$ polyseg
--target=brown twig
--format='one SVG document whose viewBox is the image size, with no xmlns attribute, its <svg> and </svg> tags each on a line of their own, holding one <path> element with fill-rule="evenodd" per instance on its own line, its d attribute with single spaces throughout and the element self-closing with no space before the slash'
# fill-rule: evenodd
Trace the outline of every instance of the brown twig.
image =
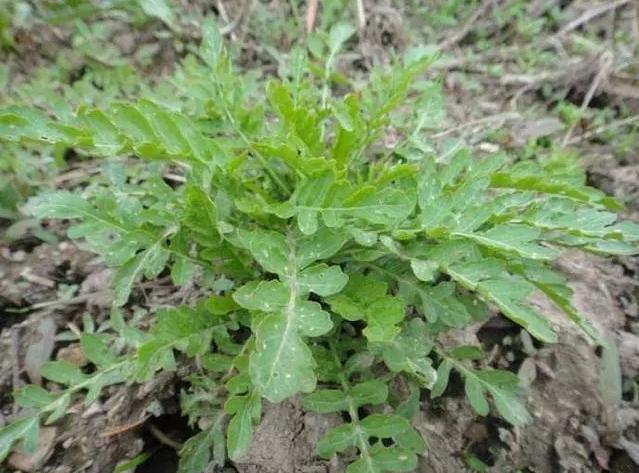
<svg viewBox="0 0 639 473">
<path fill-rule="evenodd" d="M 499 81 L 501 85 L 514 85 L 523 86 L 535 84 L 541 84 L 545 82 L 561 80 L 567 77 L 572 77 L 582 75 L 584 71 L 595 68 L 592 65 L 593 61 L 587 58 L 569 58 L 563 62 L 562 68 L 542 72 L 535 74 L 504 74 Z"/>
<path fill-rule="evenodd" d="M 489 116 L 488 116 L 462 123 L 456 126 L 434 134 L 429 137 L 433 139 L 441 138 L 465 129 L 470 127 L 481 126 L 491 123 L 502 121 L 515 120 L 521 118 L 520 114 L 516 112 L 507 112 Z"/>
<path fill-rule="evenodd" d="M 356 0 L 356 7 L 358 23 L 358 26 L 361 32 L 364 30 L 366 26 L 366 16 L 364 4 L 363 0 Z"/>
<path fill-rule="evenodd" d="M 595 76 L 582 102 L 580 109 L 580 115 L 584 112 L 602 83 L 610 73 L 613 63 L 614 58 L 611 52 L 606 52 L 601 57 L 599 62 L 600 66 L 598 73 Z M 576 123 L 577 122 L 571 124 L 564 137 L 561 144 L 561 148 L 567 146 L 572 136 Z"/>
<path fill-rule="evenodd" d="M 100 436 L 102 438 L 107 438 L 119 435 L 134 429 L 144 424 L 149 417 L 147 416 L 135 422 L 121 425 L 111 428 L 101 433 Z"/>
<path fill-rule="evenodd" d="M 228 24 L 230 21 L 230 19 L 227 12 L 223 2 L 222 0 L 218 0 L 217 3 L 217 8 L 220 16 L 224 22 Z"/>
<path fill-rule="evenodd" d="M 306 30 L 307 34 L 311 33 L 314 29 L 317 15 L 319 0 L 309 0 L 307 10 L 305 22 Z"/>
<path fill-rule="evenodd" d="M 82 331 L 75 323 L 71 322 L 70 322 L 68 323 L 67 324 L 67 328 L 79 339 L 80 339 L 82 335 Z"/>
<path fill-rule="evenodd" d="M 610 11 L 621 7 L 629 3 L 631 0 L 617 0 L 616 2 L 604 3 L 589 9 L 575 19 L 566 24 L 556 35 L 564 35 L 578 28 L 589 21 Z"/>
<path fill-rule="evenodd" d="M 247 3 L 243 2 L 240 8 L 239 12 L 236 17 L 231 20 L 222 1 L 218 0 L 217 5 L 220 16 L 225 23 L 225 24 L 220 30 L 220 34 L 224 36 L 229 35 L 231 39 L 236 40 L 238 36 L 233 32 L 240 23 Z"/>
<path fill-rule="evenodd" d="M 31 283 L 36 284 L 50 288 L 56 287 L 56 283 L 50 279 L 36 274 L 32 272 L 31 268 L 27 267 L 21 271 L 20 276 L 27 281 Z"/>
<path fill-rule="evenodd" d="M 474 13 L 470 16 L 463 26 L 445 40 L 440 43 L 439 48 L 440 50 L 444 50 L 448 49 L 464 39 L 470 32 L 473 28 L 478 19 L 484 15 L 495 4 L 497 0 L 484 0 Z"/>
<path fill-rule="evenodd" d="M 16 313 L 24 313 L 49 307 L 80 304 L 86 302 L 94 297 L 100 297 L 108 294 L 112 291 L 104 290 L 106 291 L 99 291 L 80 295 L 64 300 L 57 300 L 45 301 L 33 304 L 29 306 L 16 309 L 7 309 L 7 312 Z"/>
<path fill-rule="evenodd" d="M 633 116 L 604 125 L 598 127 L 583 134 L 570 139 L 568 144 L 574 144 L 582 142 L 605 132 L 622 126 L 634 124 L 635 123 L 639 123 L 639 115 L 633 115 Z"/>
</svg>

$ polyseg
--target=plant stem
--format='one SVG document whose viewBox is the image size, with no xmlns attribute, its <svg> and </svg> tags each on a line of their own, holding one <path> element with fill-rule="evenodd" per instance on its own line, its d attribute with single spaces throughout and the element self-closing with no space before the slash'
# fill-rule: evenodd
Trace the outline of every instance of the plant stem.
<svg viewBox="0 0 639 473">
<path fill-rule="evenodd" d="M 251 151 L 258 159 L 260 163 L 271 180 L 283 191 L 285 196 L 291 195 L 291 191 L 278 174 L 272 170 L 264 156 L 255 148 L 253 144 L 244 133 L 239 126 L 225 104 L 224 105 L 224 109 L 227 117 L 240 137 Z"/>
<path fill-rule="evenodd" d="M 359 426 L 360 421 L 358 412 L 356 407 L 352 401 L 352 398 L 348 394 L 348 412 L 351 419 L 351 423 L 355 425 L 355 429 L 357 433 L 357 445 L 363 459 L 364 458 L 369 468 L 369 471 L 375 471 L 375 470 L 369 450 L 368 439 L 364 434 L 362 430 Z M 341 369 L 339 375 L 340 383 L 345 393 L 350 393 L 351 388 L 348 380 Z M 334 341 L 330 340 L 329 346 L 335 361 L 338 366 L 343 367 Z M 336 332 L 335 339 L 337 339 L 339 335 L 339 330 Z"/>
<path fill-rule="evenodd" d="M 153 424 L 149 424 L 149 430 L 152 435 L 161 443 L 167 446 L 176 450 L 181 450 L 184 445 L 174 440 L 169 437 L 156 426 Z"/>
<path fill-rule="evenodd" d="M 291 194 L 291 191 L 286 184 L 277 173 L 272 170 L 264 156 L 257 150 L 253 144 L 244 133 L 231 112 L 226 101 L 226 97 L 225 92 L 217 81 L 215 81 L 216 90 L 224 113 L 232 126 L 234 130 L 246 145 L 257 158 L 269 177 L 282 192 L 287 196 Z"/>
</svg>

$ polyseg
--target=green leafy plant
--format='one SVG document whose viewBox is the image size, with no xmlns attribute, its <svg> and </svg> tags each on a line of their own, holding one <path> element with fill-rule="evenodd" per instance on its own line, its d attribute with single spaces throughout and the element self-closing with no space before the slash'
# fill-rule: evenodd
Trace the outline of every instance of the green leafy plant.
<svg viewBox="0 0 639 473">
<path fill-rule="evenodd" d="M 61 387 L 52 392 L 30 385 L 16 393 L 16 401 L 26 409 L 24 418 L 0 430 L 0 459 L 19 441 L 33 448 L 40 423 L 56 422 L 77 394 L 86 390 L 87 404 L 97 399 L 105 386 L 126 381 L 145 382 L 162 370 L 175 370 L 183 358 L 198 360 L 185 379 L 181 408 L 192 424 L 206 427 L 182 447 L 180 472 L 201 472 L 211 462 L 219 465 L 246 454 L 265 399 L 275 404 L 300 393 L 307 409 L 342 414 L 345 422 L 328 432 L 318 447 L 319 456 L 346 455 L 348 473 L 412 471 L 426 445 L 411 423 L 424 388 L 435 398 L 445 392 L 452 369 L 462 377 L 469 402 L 478 415 L 487 415 L 492 407 L 512 425 L 529 421 L 515 374 L 482 366 L 483 351 L 477 346 L 445 347 L 439 335 L 486 319 L 492 308 L 544 343 L 558 339 L 551 322 L 529 302 L 534 291 L 550 299 L 597 342 L 598 335 L 571 306 L 571 290 L 550 265 L 562 248 L 576 248 L 601 254 L 636 253 L 639 225 L 617 220 L 617 202 L 585 184 L 585 175 L 564 155 L 514 162 L 506 155 L 475 156 L 460 144 L 437 151 L 423 139 L 430 117 L 442 115 L 435 85 L 417 79 L 433 58 L 412 50 L 388 70 L 375 72 L 368 83 L 344 95 L 331 94 L 333 59 L 353 30 L 338 26 L 310 59 L 303 50 L 293 50 L 280 80 L 270 80 L 264 87 L 235 73 L 215 25 L 205 24 L 202 45 L 162 91 L 134 103 L 116 102 L 101 107 L 81 106 L 74 115 L 54 118 L 30 108 L 12 107 L 0 112 L 0 137 L 13 143 L 45 143 L 105 158 L 103 175 L 82 190 L 46 193 L 32 199 L 26 209 L 36 217 L 74 220 L 68 235 L 99 254 L 115 271 L 112 321 L 113 333 L 83 333 L 79 340 L 94 370 L 88 374 L 60 361 L 45 364 L 41 376 Z M 166 271 L 176 286 L 195 282 L 209 294 L 194 304 L 159 310 L 150 330 L 141 330 L 122 316 L 141 279 L 152 280 Z M 390 126 L 407 138 L 391 149 L 379 147 Z M 150 163 L 140 168 L 123 163 L 122 156 L 137 156 Z M 168 168 L 181 170 L 179 185 L 162 178 Z M 429 105 L 414 120 L 413 103 Z"/>
<path fill-rule="evenodd" d="M 19 50 L 8 54 L 0 70 L 0 99 L 5 107 L 13 104 L 37 108 L 48 114 L 64 119 L 73 116 L 76 108 L 81 104 L 98 106 L 112 103 L 115 98 L 135 97 L 148 86 L 115 47 L 108 47 L 113 26 L 99 17 L 89 24 L 76 20 L 69 41 L 73 45 L 68 48 L 59 48 L 55 58 L 32 70 L 24 77 L 20 71 Z M 51 236 L 37 226 L 38 222 L 21 214 L 19 208 L 26 198 L 42 190 L 54 188 L 59 183 L 56 178 L 69 170 L 66 148 L 47 143 L 41 143 L 28 149 L 16 144 L 3 142 L 0 146 L 0 218 L 10 220 L 13 224 L 0 235 L 3 242 L 21 238 L 27 230 L 46 241 L 51 241 Z M 40 20 L 36 11 L 22 5 L 24 16 L 18 25 L 24 29 L 35 28 Z"/>
<path fill-rule="evenodd" d="M 175 22 L 176 16 L 175 8 L 163 0 L 141 0 L 137 2 L 107 1 L 97 3 L 84 0 L 67 0 L 59 2 L 41 2 L 31 5 L 24 1 L 8 2 L 3 0 L 0 4 L 0 50 L 7 49 L 0 71 L 0 100 L 4 106 L 15 104 L 32 106 L 63 119 L 70 117 L 79 105 L 107 106 L 117 98 L 135 98 L 144 90 L 149 94 L 154 80 L 139 75 L 136 68 L 148 66 L 157 50 L 154 44 L 141 45 L 131 57 L 125 57 L 111 39 L 124 24 L 141 27 L 150 20 L 159 20 L 179 37 L 180 26 Z M 1 143 L 0 150 L 0 218 L 12 221 L 12 225 L 1 235 L 3 242 L 21 238 L 27 230 L 47 241 L 51 241 L 52 236 L 37 227 L 35 219 L 24 219 L 19 210 L 25 199 L 40 190 L 50 189 L 58 176 L 68 170 L 63 148 L 45 143 L 25 149 L 10 143 Z M 63 30 L 69 30 L 68 44 L 59 44 L 53 58 L 45 50 L 37 62 L 42 64 L 23 75 L 20 64 L 21 49 L 14 44 L 13 29 L 29 31 L 58 26 L 64 25 Z M 179 16 L 183 20 L 190 20 L 187 14 Z M 182 45 L 177 39 L 174 46 L 179 49 Z M 158 36 L 167 33 L 159 30 Z"/>
</svg>

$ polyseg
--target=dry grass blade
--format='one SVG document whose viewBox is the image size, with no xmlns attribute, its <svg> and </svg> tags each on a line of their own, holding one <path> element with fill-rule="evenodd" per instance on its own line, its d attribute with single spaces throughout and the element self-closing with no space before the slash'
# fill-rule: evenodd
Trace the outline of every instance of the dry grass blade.
<svg viewBox="0 0 639 473">
<path fill-rule="evenodd" d="M 570 145 L 582 142 L 592 138 L 608 131 L 625 126 L 632 125 L 639 122 L 639 115 L 635 115 L 630 117 L 607 124 L 596 128 L 579 136 L 574 137 L 569 140 L 568 143 Z"/>
<path fill-rule="evenodd" d="M 101 433 L 99 437 L 107 438 L 119 435 L 132 430 L 140 426 L 145 423 L 148 418 L 148 416 L 134 422 L 113 427 Z"/>
<path fill-rule="evenodd" d="M 614 62 L 614 58 L 612 53 L 606 52 L 600 57 L 600 67 L 598 72 L 594 78 L 583 100 L 580 108 L 580 112 L 583 113 L 590 103 L 596 92 L 600 87 L 603 82 L 609 75 Z M 575 127 L 577 123 L 573 123 L 567 131 L 560 146 L 565 147 L 569 142 Z"/>
<path fill-rule="evenodd" d="M 441 50 L 445 50 L 450 48 L 464 39 L 468 35 L 479 18 L 480 18 L 497 3 L 497 0 L 484 0 L 480 6 L 469 18 L 462 27 L 438 45 Z"/>
<path fill-rule="evenodd" d="M 599 16 L 628 4 L 631 0 L 618 0 L 615 2 L 610 2 L 599 5 L 589 9 L 577 18 L 571 21 L 562 28 L 558 33 L 558 35 L 564 35 L 578 28 L 584 24 Z"/>
</svg>

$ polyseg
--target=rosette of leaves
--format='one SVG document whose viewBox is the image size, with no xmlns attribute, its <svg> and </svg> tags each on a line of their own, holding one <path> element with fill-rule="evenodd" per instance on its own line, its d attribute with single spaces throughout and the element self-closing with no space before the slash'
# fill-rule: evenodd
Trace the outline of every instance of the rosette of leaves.
<svg viewBox="0 0 639 473">
<path fill-rule="evenodd" d="M 260 420 L 262 399 L 277 403 L 303 392 L 310 408 L 345 412 L 349 418 L 339 432 L 330 433 L 318 454 L 358 453 L 349 472 L 408 471 L 423 447 L 406 416 L 385 413 L 394 410 L 381 383 L 346 368 L 353 354 L 366 354 L 379 379 L 388 384 L 398 378 L 440 395 L 453 368 L 463 377 L 468 398 L 478 414 L 486 415 L 492 406 L 512 424 L 528 421 L 515 374 L 482 368 L 478 347 L 447 351 L 438 346 L 438 335 L 486 319 L 490 307 L 519 325 L 541 342 L 552 343 L 557 337 L 551 322 L 528 301 L 533 291 L 545 295 L 598 342 L 598 335 L 572 307 L 570 289 L 551 265 L 564 247 L 604 254 L 636 253 L 639 225 L 617 219 L 618 202 L 585 184 L 585 176 L 563 155 L 514 163 L 506 155 L 475 156 L 464 146 L 441 149 L 423 143 L 432 117 L 441 116 L 436 87 L 416 79 L 431 59 L 412 52 L 388 70 L 375 72 L 367 84 L 345 95 L 330 95 L 331 61 L 349 35 L 344 27 L 329 35 L 325 49 L 314 48 L 312 58 L 300 49 L 292 52 L 281 77 L 260 88 L 234 71 L 214 24 L 206 24 L 197 57 L 188 57 L 176 80 L 160 90 L 176 92 L 164 102 L 153 95 L 133 103 L 116 102 L 103 108 L 81 107 L 70 118 L 54 119 L 36 109 L 13 107 L 0 111 L 0 139 L 28 145 L 35 142 L 76 149 L 105 160 L 105 174 L 83 190 L 47 193 L 32 199 L 26 209 L 36 217 L 73 220 L 69 233 L 115 268 L 113 305 L 126 306 L 141 279 L 151 280 L 167 270 L 175 286 L 196 282 L 211 295 L 193 306 L 161 311 L 150 333 L 120 325 L 107 349 L 124 337 L 131 341 L 108 361 L 127 364 L 123 375 L 109 380 L 144 381 L 159 370 L 174 370 L 183 359 L 197 359 L 182 406 L 192 422 L 212 427 L 185 443 L 182 471 L 202 471 L 208 463 L 238 458 L 249 449 L 253 427 Z M 39 420 L 46 421 L 53 402 L 42 388 L 30 388 L 36 395 L 17 398 L 32 414 L 0 430 L 0 454 L 5 455 L 17 440 L 33 446 Z M 393 149 L 379 148 L 380 139 L 391 125 L 406 138 Z M 50 379 L 73 396 L 87 386 L 87 379 Z M 120 163 L 133 157 L 151 162 L 144 172 Z M 178 185 L 161 177 L 168 168 L 181 170 Z M 94 377 L 114 366 L 96 361 Z M 376 407 L 360 419 L 355 414 L 359 407 Z M 336 364 L 341 375 L 332 378 L 326 374 Z M 188 89 L 198 98 L 197 105 L 183 93 Z"/>
</svg>

